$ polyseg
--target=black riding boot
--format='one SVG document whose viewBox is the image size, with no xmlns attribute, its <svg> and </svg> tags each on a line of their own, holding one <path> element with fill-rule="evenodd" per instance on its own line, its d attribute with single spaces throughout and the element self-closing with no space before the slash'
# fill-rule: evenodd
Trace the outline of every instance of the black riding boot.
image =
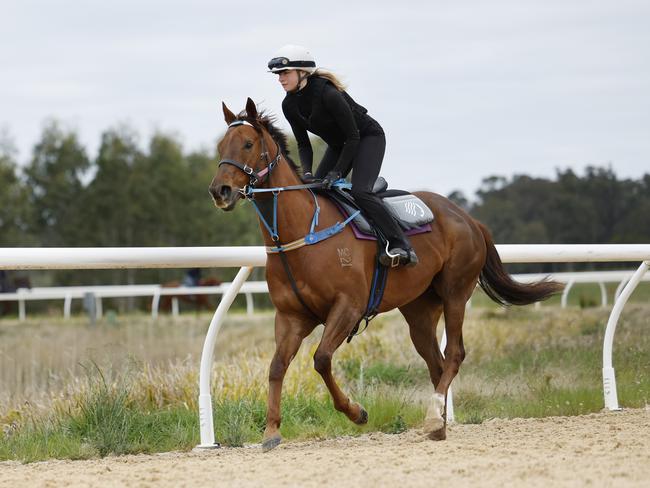
<svg viewBox="0 0 650 488">
<path fill-rule="evenodd" d="M 388 241 L 387 249 L 379 256 L 380 263 L 385 266 L 396 267 L 402 265 L 409 267 L 416 265 L 419 261 L 415 252 L 412 248 L 408 239 L 399 225 L 391 215 L 381 200 L 375 193 L 363 191 L 359 191 L 355 192 L 353 186 L 352 194 L 360 208 L 364 211 L 374 224 L 386 238 Z"/>
</svg>

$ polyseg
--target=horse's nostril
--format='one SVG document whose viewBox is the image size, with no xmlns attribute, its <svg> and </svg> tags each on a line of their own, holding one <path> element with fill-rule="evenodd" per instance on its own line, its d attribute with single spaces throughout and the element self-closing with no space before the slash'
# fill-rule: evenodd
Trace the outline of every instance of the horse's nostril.
<svg viewBox="0 0 650 488">
<path fill-rule="evenodd" d="M 230 186 L 224 185 L 222 185 L 219 189 L 219 195 L 224 199 L 228 199 L 230 196 L 232 191 Z"/>
</svg>

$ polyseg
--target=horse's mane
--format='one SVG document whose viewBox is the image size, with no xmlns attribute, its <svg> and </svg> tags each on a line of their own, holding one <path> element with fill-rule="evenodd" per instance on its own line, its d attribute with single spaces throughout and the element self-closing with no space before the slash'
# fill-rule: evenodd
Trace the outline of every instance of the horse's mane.
<svg viewBox="0 0 650 488">
<path fill-rule="evenodd" d="M 248 122 L 258 129 L 262 127 L 268 131 L 272 138 L 278 145 L 283 155 L 296 172 L 300 172 L 299 166 L 295 163 L 289 155 L 288 142 L 287 135 L 274 125 L 277 119 L 275 115 L 268 113 L 264 110 L 258 112 L 257 118 L 249 117 L 246 111 L 244 110 L 237 115 L 236 119 Z"/>
</svg>

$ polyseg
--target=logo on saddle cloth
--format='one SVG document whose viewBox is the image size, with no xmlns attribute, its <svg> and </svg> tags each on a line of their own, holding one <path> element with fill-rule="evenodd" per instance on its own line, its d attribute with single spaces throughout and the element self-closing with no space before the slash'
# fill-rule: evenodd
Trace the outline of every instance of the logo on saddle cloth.
<svg viewBox="0 0 650 488">
<path fill-rule="evenodd" d="M 434 219 L 433 213 L 419 198 L 411 194 L 405 193 L 400 195 L 383 197 L 382 200 L 389 212 L 398 222 L 404 231 L 406 235 L 414 235 L 431 231 L 431 223 Z M 376 236 L 374 231 L 363 215 L 360 214 L 351 221 L 353 231 L 357 239 L 376 240 Z M 347 217 L 357 210 L 351 205 L 337 198 L 335 202 L 344 216 Z"/>
</svg>

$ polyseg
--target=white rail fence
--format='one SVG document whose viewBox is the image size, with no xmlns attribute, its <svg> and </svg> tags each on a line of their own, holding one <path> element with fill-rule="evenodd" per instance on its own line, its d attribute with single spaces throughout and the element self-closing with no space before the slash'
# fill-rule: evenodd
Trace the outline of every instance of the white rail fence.
<svg viewBox="0 0 650 488">
<path fill-rule="evenodd" d="M 92 286 L 44 287 L 20 288 L 10 293 L 0 293 L 0 301 L 17 301 L 19 322 L 26 320 L 26 301 L 63 300 L 63 318 L 70 318 L 73 299 L 84 299 L 90 293 L 95 302 L 96 320 L 103 316 L 103 298 L 119 298 L 151 296 L 151 314 L 154 319 L 158 317 L 161 296 L 171 296 L 171 312 L 173 316 L 179 316 L 179 303 L 178 296 L 211 295 L 222 295 L 232 285 L 228 281 L 217 286 L 179 287 L 164 287 L 158 284 L 118 285 Z M 609 301 L 605 283 L 619 283 L 614 295 L 614 301 L 618 298 L 624 286 L 634 274 L 634 270 L 616 270 L 614 271 L 598 271 L 568 272 L 545 274 L 518 274 L 512 275 L 515 280 L 526 283 L 536 281 L 548 277 L 565 285 L 561 298 L 561 308 L 567 308 L 569 293 L 575 283 L 595 283 L 599 285 L 601 294 L 601 306 L 606 307 Z M 251 316 L 254 312 L 253 294 L 268 294 L 268 286 L 265 281 L 245 282 L 239 293 L 246 295 L 247 312 Z M 650 281 L 650 274 L 643 276 L 642 281 Z"/>
<path fill-rule="evenodd" d="M 8 248 L 0 249 L 0 269 L 85 269 L 235 267 L 241 268 L 231 285 L 224 294 L 211 321 L 203 348 L 200 367 L 199 392 L 199 408 L 201 443 L 199 447 L 211 448 L 215 446 L 210 380 L 215 342 L 223 320 L 231 304 L 255 266 L 265 266 L 266 254 L 263 247 L 188 247 L 184 248 Z M 606 326 L 603 348 L 603 383 L 605 407 L 611 410 L 619 410 L 614 369 L 612 363 L 612 347 L 616 326 L 624 305 L 650 266 L 650 245 L 501 245 L 497 247 L 503 261 L 507 263 L 576 262 L 642 262 L 624 287 L 617 298 Z"/>
<path fill-rule="evenodd" d="M 90 295 L 94 300 L 96 319 L 100 319 L 103 314 L 103 298 L 152 297 L 151 304 L 151 314 L 154 319 L 158 317 L 161 297 L 166 296 L 171 296 L 171 313 L 176 317 L 179 313 L 179 296 L 212 295 L 223 295 L 231 285 L 228 281 L 216 286 L 182 287 L 164 287 L 158 284 L 95 286 L 45 287 L 20 288 L 10 293 L 0 293 L 0 301 L 16 301 L 18 305 L 18 313 L 19 321 L 24 321 L 26 317 L 26 301 L 63 300 L 63 318 L 70 318 L 73 299 L 84 299 Z M 247 312 L 251 316 L 254 312 L 253 294 L 268 293 L 268 285 L 265 281 L 246 282 L 238 292 L 246 296 Z"/>
</svg>

